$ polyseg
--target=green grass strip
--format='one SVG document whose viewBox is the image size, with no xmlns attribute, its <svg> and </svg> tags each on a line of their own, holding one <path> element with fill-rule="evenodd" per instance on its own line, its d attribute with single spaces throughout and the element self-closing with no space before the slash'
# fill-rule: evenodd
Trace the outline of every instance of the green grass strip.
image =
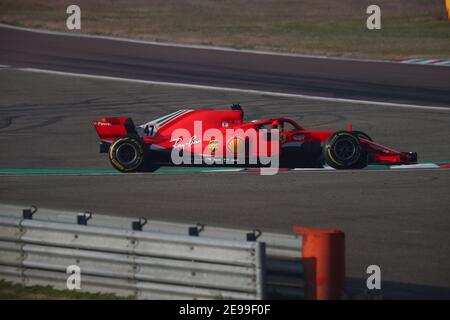
<svg viewBox="0 0 450 320">
<path fill-rule="evenodd" d="M 49 175 L 53 174 L 57 175 L 60 174 L 69 175 L 110 174 L 120 174 L 120 172 L 116 170 L 96 169 L 53 169 L 31 168 L 0 168 L 0 173 L 8 174 L 37 175 Z M 156 173 L 188 173 L 193 172 L 214 171 L 229 170 L 229 168 L 217 167 L 192 167 L 190 168 L 184 168 L 162 169 L 157 170 Z"/>
<path fill-rule="evenodd" d="M 106 174 L 120 174 L 119 171 L 112 169 L 56 169 L 48 168 L 50 169 L 40 168 L 0 168 L 0 174 L 37 175 L 49 175 L 53 174 L 76 175 L 86 175 L 93 174 L 91 175 Z M 154 173 L 193 173 L 197 172 L 222 171 L 226 171 L 236 169 L 242 169 L 244 168 L 224 167 L 177 167 L 175 168 L 159 169 Z M 365 170 L 378 170 L 389 169 L 390 165 L 370 165 L 365 168 Z M 429 161 L 424 163 L 445 164 L 450 163 L 450 160 L 443 160 L 439 161 Z"/>
<path fill-rule="evenodd" d="M 26 175 L 33 174 L 86 174 L 105 174 L 118 173 L 118 170 L 112 170 L 90 169 L 53 169 L 31 168 L 0 168 L 0 173 L 17 174 L 22 174 Z"/>
<path fill-rule="evenodd" d="M 78 291 L 60 290 L 54 289 L 49 286 L 39 286 L 25 287 L 22 285 L 0 280 L 0 299 L 38 299 L 65 299 L 88 300 L 131 300 L 136 298 L 133 296 L 123 297 L 119 297 L 113 294 L 90 293 Z"/>
</svg>

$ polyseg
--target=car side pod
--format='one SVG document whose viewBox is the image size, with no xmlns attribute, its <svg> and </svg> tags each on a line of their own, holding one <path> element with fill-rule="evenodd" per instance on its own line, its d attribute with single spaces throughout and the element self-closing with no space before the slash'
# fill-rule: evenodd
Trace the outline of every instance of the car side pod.
<svg viewBox="0 0 450 320">
<path fill-rule="evenodd" d="M 335 229 L 328 229 L 308 228 L 294 225 L 293 228 L 294 233 L 303 235 L 302 258 L 303 262 L 305 285 L 305 293 L 306 299 L 315 300 L 321 300 L 340 299 L 344 296 L 345 276 L 345 232 Z"/>
</svg>

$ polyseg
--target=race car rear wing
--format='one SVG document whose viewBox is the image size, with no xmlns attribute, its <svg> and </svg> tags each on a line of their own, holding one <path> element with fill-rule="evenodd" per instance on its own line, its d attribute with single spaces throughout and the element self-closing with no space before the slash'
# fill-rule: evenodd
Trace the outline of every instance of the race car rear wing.
<svg viewBox="0 0 450 320">
<path fill-rule="evenodd" d="M 130 118 L 115 118 L 109 117 L 111 118 L 102 118 L 101 120 L 93 122 L 94 126 L 99 137 L 102 141 L 106 141 L 111 142 L 122 136 L 136 135 L 137 133 L 133 120 Z"/>
</svg>

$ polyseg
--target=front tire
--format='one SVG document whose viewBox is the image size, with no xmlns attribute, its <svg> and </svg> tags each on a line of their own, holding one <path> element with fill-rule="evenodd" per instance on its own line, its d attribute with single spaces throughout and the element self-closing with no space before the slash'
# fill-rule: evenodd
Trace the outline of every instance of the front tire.
<svg viewBox="0 0 450 320">
<path fill-rule="evenodd" d="M 143 171 L 146 165 L 145 163 L 147 159 L 147 153 L 144 149 L 143 143 L 136 138 L 132 137 L 125 137 L 117 140 L 111 145 L 108 153 L 110 161 L 113 167 L 119 171 L 124 172 L 134 172 Z"/>
<path fill-rule="evenodd" d="M 336 169 L 361 169 L 367 166 L 367 153 L 360 144 L 358 136 L 348 131 L 338 131 L 331 135 L 326 142 L 323 149 L 323 155 L 326 163 L 330 166 Z"/>
</svg>

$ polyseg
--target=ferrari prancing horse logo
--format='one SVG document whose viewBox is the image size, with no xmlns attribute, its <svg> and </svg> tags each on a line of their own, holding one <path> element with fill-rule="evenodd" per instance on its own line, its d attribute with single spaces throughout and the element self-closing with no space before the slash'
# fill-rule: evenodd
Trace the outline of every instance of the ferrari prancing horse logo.
<svg viewBox="0 0 450 320">
<path fill-rule="evenodd" d="M 227 146 L 229 151 L 234 154 L 239 154 L 243 152 L 244 150 L 244 143 L 242 139 L 238 137 L 234 137 L 228 142 Z"/>
</svg>

